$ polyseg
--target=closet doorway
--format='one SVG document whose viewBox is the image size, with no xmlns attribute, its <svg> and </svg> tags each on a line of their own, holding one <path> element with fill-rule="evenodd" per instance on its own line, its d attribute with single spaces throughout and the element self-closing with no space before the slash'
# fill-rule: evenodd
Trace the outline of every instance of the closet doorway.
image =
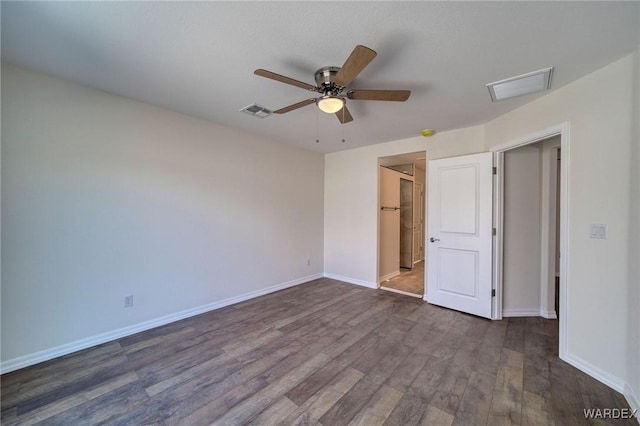
<svg viewBox="0 0 640 426">
<path fill-rule="evenodd" d="M 379 158 L 379 211 L 378 286 L 382 289 L 416 297 L 423 298 L 425 286 L 424 252 L 426 165 L 426 152 L 419 152 Z"/>
</svg>

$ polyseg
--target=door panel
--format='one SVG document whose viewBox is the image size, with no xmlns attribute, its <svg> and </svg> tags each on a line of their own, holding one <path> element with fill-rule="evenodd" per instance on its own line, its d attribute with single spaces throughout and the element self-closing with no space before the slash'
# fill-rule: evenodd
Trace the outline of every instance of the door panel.
<svg viewBox="0 0 640 426">
<path fill-rule="evenodd" d="M 438 206 L 440 221 L 440 232 L 451 234 L 464 234 L 477 235 L 478 205 L 478 195 L 477 191 L 478 179 L 478 170 L 476 165 L 465 165 L 441 170 L 438 176 L 440 187 L 440 197 Z M 461 185 L 462 181 L 467 184 Z"/>
<path fill-rule="evenodd" d="M 475 154 L 429 161 L 428 200 L 428 214 L 427 271 L 428 277 L 426 298 L 428 302 L 487 318 L 491 318 L 492 260 L 492 200 L 493 194 L 492 153 Z"/>
</svg>

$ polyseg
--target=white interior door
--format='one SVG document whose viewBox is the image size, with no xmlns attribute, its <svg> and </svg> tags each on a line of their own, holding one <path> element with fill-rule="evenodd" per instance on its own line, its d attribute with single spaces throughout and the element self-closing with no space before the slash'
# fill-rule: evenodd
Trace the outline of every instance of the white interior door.
<svg viewBox="0 0 640 426">
<path fill-rule="evenodd" d="M 429 161 L 428 170 L 428 195 L 427 272 L 428 276 L 426 300 L 430 303 L 491 319 L 492 291 L 492 252 L 493 154 L 488 152 Z"/>
</svg>

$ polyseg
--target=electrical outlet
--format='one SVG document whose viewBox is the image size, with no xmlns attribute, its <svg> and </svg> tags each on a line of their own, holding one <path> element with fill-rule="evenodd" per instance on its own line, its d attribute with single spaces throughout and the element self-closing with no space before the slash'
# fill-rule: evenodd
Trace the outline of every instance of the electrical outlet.
<svg viewBox="0 0 640 426">
<path fill-rule="evenodd" d="M 130 296 L 125 296 L 124 301 L 124 307 L 132 307 L 133 305 L 133 295 L 128 295 Z"/>
</svg>

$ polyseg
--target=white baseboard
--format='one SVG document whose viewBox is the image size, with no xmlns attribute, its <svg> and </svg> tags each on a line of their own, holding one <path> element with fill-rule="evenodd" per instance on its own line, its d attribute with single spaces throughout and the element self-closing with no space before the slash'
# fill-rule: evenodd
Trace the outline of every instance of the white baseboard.
<svg viewBox="0 0 640 426">
<path fill-rule="evenodd" d="M 412 297 L 414 297 L 422 299 L 423 296 L 421 295 L 408 292 L 388 287 L 382 286 L 380 286 L 380 289 L 396 293 Z"/>
<path fill-rule="evenodd" d="M 576 356 L 569 353 L 560 354 L 560 358 L 575 367 L 618 392 L 623 393 L 625 390 L 625 382 L 621 379 L 603 370 Z"/>
<path fill-rule="evenodd" d="M 505 317 L 533 317 L 542 316 L 540 309 L 503 309 L 502 316 Z"/>
<path fill-rule="evenodd" d="M 366 287 L 368 288 L 377 289 L 378 285 L 375 283 L 348 277 L 330 273 L 325 272 L 324 277 L 348 283 Z"/>
<path fill-rule="evenodd" d="M 629 404 L 631 409 L 637 411 L 636 420 L 640 425 L 640 398 L 636 395 L 631 387 L 627 384 L 625 384 L 623 394 L 625 398 Z"/>
<path fill-rule="evenodd" d="M 395 271 L 382 277 L 380 277 L 379 282 L 380 284 L 393 278 L 400 275 L 400 271 Z"/>
<path fill-rule="evenodd" d="M 314 280 L 322 278 L 323 274 L 319 273 L 300 278 L 248 293 L 179 312 L 111 331 L 62 345 L 5 361 L 0 362 L 0 374 L 10 372 L 94 346 L 177 321 L 264 295 Z"/>
<path fill-rule="evenodd" d="M 547 311 L 540 309 L 503 309 L 502 316 L 505 317 L 536 317 L 540 316 L 546 319 L 557 319 L 556 311 Z"/>
</svg>

